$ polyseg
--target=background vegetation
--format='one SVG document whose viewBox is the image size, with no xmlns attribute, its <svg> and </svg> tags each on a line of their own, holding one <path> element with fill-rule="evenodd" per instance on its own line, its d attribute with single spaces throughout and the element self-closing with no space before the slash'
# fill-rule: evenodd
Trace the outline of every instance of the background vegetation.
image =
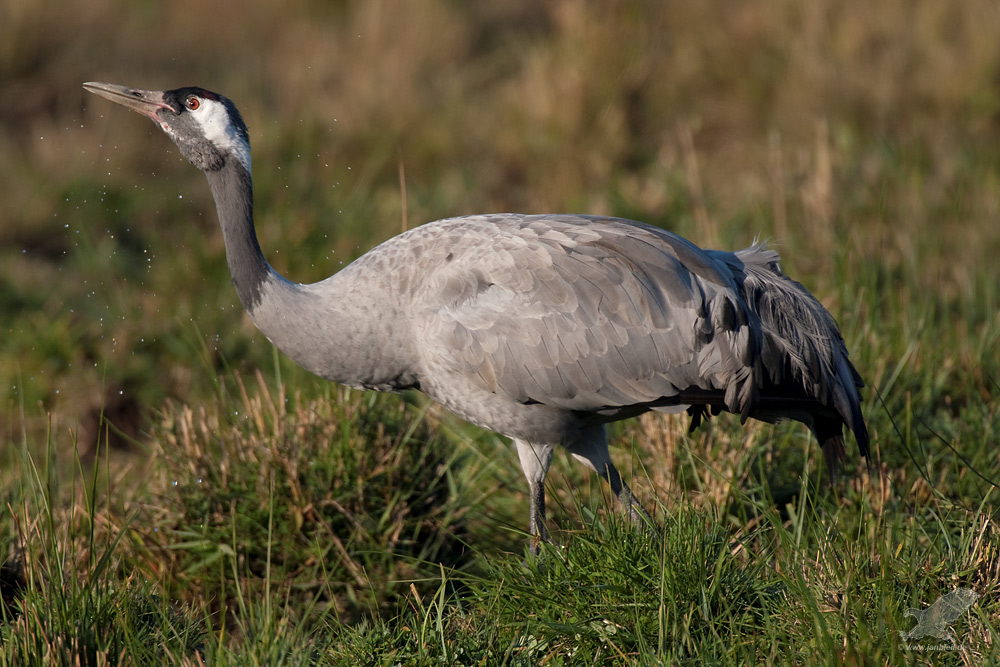
<svg viewBox="0 0 1000 667">
<path fill-rule="evenodd" d="M 1000 302 L 1000 7 L 993 0 L 768 2 L 341 2 L 35 2 L 8 0 L 0 6 L 0 489 L 0 664 L 667 664 L 675 662 L 853 664 L 973 664 L 996 659 L 1000 538 L 997 529 Z M 704 245 L 734 249 L 766 237 L 781 250 L 785 271 L 808 286 L 836 315 L 866 387 L 865 409 L 877 457 L 832 488 L 821 483 L 815 446 L 798 425 L 741 427 L 725 418 L 690 436 L 684 419 L 646 418 L 616 428 L 616 456 L 664 527 L 660 539 L 643 539 L 621 525 L 602 486 L 560 457 L 549 481 L 557 548 L 524 563 L 525 488 L 513 454 L 500 439 L 458 422 L 417 396 L 376 396 L 325 385 L 278 356 L 242 313 L 229 282 L 210 195 L 200 175 L 149 122 L 82 91 L 89 79 L 159 89 L 198 84 L 233 98 L 251 127 L 260 241 L 275 267 L 298 282 L 319 279 L 404 227 L 451 215 L 494 211 L 611 213 L 659 224 Z M 908 606 L 923 608 L 954 587 L 974 588 L 981 598 L 952 628 L 956 641 L 899 639 Z"/>
</svg>

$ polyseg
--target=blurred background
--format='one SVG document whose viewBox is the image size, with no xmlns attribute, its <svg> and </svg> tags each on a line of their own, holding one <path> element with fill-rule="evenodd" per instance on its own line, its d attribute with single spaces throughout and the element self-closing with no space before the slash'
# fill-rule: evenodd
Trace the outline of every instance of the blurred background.
<svg viewBox="0 0 1000 667">
<path fill-rule="evenodd" d="M 1000 154 L 1000 5 L 993 1 L 776 0 L 769 3 L 510 0 L 504 3 L 343 1 L 143 2 L 5 0 L 0 9 L 0 408 L 5 443 L 50 431 L 55 446 L 90 451 L 100 436 L 121 447 L 138 438 L 168 399 L 195 405 L 212 391 L 216 375 L 259 368 L 308 388 L 319 384 L 279 359 L 242 313 L 229 281 L 211 197 L 203 177 L 148 120 L 83 92 L 84 81 L 104 81 L 157 90 L 197 84 L 234 100 L 251 130 L 259 239 L 274 267 L 296 282 L 318 280 L 401 229 L 451 215 L 498 211 L 610 213 L 658 224 L 711 247 L 738 248 L 769 238 L 782 254 L 786 271 L 813 291 L 835 313 L 862 376 L 886 395 L 890 411 L 916 403 L 925 414 L 965 419 L 968 404 L 992 419 L 997 386 Z M 880 411 L 870 389 L 868 410 Z"/>
</svg>

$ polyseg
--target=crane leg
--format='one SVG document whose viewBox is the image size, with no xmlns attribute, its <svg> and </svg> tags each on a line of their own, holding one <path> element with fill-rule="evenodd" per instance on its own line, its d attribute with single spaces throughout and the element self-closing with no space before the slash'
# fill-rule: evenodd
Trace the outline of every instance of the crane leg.
<svg viewBox="0 0 1000 667">
<path fill-rule="evenodd" d="M 652 518 L 649 514 L 635 498 L 630 488 L 622 478 L 615 466 L 610 461 L 605 464 L 604 470 L 598 469 L 598 474 L 608 481 L 612 491 L 635 525 L 640 527 L 649 528 L 654 525 Z"/>
<path fill-rule="evenodd" d="M 590 467 L 609 483 L 611 489 L 634 524 L 639 527 L 650 529 L 655 526 L 652 517 L 635 498 L 631 490 L 611 461 L 608 450 L 604 426 L 596 426 L 585 430 L 581 437 L 567 448 L 573 456 Z"/>
<path fill-rule="evenodd" d="M 549 540 L 549 535 L 545 523 L 545 492 L 544 481 L 553 456 L 553 445 L 535 445 L 519 439 L 514 439 L 522 469 L 529 485 L 530 493 L 530 519 L 529 528 L 532 538 L 530 549 L 532 554 L 537 555 L 540 549 L 540 542 Z"/>
</svg>

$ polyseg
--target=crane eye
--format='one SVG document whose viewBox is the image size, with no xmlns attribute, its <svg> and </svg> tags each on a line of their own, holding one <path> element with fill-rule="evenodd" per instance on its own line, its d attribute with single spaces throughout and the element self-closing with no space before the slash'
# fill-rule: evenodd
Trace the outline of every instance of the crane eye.
<svg viewBox="0 0 1000 667">
<path fill-rule="evenodd" d="M 192 111 L 197 110 L 200 106 L 200 101 L 196 96 L 191 96 L 187 98 L 186 103 L 187 108 Z"/>
</svg>

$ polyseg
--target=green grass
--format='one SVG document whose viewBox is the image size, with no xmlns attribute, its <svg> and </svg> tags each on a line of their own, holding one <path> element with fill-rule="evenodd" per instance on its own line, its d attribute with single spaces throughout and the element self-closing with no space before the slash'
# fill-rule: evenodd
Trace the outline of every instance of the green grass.
<svg viewBox="0 0 1000 667">
<path fill-rule="evenodd" d="M 956 3 L 846 0 L 737 6 L 728 3 L 459 3 L 301 2 L 288 7 L 251 0 L 238 12 L 203 3 L 121 6 L 108 0 L 71 0 L 68 6 L 10 0 L 0 28 L 0 414 L 0 665 L 681 664 L 986 664 L 998 662 L 1000 543 L 996 524 L 1000 429 L 1000 190 L 997 4 L 989 0 Z M 148 87 L 197 84 L 234 98 L 251 128 L 260 241 L 273 265 L 295 281 L 319 280 L 399 229 L 449 215 L 495 211 L 607 213 L 658 223 L 704 245 L 732 248 L 771 238 L 786 270 L 830 307 L 866 384 L 864 409 L 876 455 L 870 470 L 851 467 L 834 487 L 826 483 L 817 447 L 799 425 L 740 424 L 725 416 L 689 435 L 685 419 L 648 416 L 612 428 L 615 460 L 663 528 L 655 540 L 624 526 L 603 484 L 560 453 L 547 483 L 555 544 L 536 561 L 525 556 L 526 485 L 506 442 L 454 419 L 417 395 L 382 396 L 325 385 L 278 355 L 238 308 L 205 181 L 146 120 L 86 96 L 79 84 L 94 79 Z M 914 625 L 903 613 L 962 585 L 982 597 L 953 627 L 957 651 L 935 651 L 933 638 L 904 644 L 897 633 Z"/>
<path fill-rule="evenodd" d="M 301 431 L 301 416 L 335 405 L 355 410 L 360 403 L 327 399 L 304 408 L 293 405 L 268 428 L 256 429 L 268 408 L 262 386 L 250 418 L 217 428 L 220 449 L 210 456 L 230 477 L 221 500 L 198 466 L 210 459 L 191 455 L 198 439 L 162 440 L 178 453 L 157 452 L 141 483 L 108 483 L 106 488 L 65 488 L 52 469 L 24 452 L 17 457 L 26 481 L 14 510 L 25 549 L 15 564 L 25 579 L 2 614 L 0 664 L 235 664 L 342 665 L 354 664 L 744 664 L 751 662 L 826 664 L 914 662 L 926 657 L 897 638 L 913 624 L 902 616 L 906 608 L 925 606 L 956 586 L 974 587 L 983 597 L 953 628 L 960 649 L 933 654 L 934 664 L 961 664 L 995 656 L 999 541 L 988 496 L 970 508 L 933 493 L 914 511 L 877 482 L 816 491 L 806 470 L 800 494 L 783 507 L 733 488 L 727 513 L 698 509 L 696 500 L 655 509 L 661 528 L 652 534 L 634 529 L 596 497 L 565 508 L 564 528 L 536 559 L 526 556 L 521 539 L 511 534 L 503 549 L 487 534 L 496 527 L 480 517 L 463 530 L 440 518 L 465 506 L 446 490 L 474 482 L 476 462 L 458 457 L 443 464 L 455 478 L 437 489 L 436 506 L 420 508 L 418 501 L 444 477 L 433 474 L 426 487 L 368 475 L 369 483 L 332 493 L 335 483 L 296 490 L 293 481 L 310 479 L 304 462 L 346 467 L 384 464 L 385 450 L 357 448 L 324 453 L 304 448 L 271 460 L 249 441 L 278 442 L 276 425 Z M 366 524 L 330 532 L 300 510 L 304 501 L 319 509 L 318 496 L 298 497 L 299 492 L 333 498 L 356 513 L 331 518 Z M 427 430 L 427 417 L 412 407 L 402 411 L 380 399 L 368 407 L 415 419 L 403 432 Z M 181 433 L 203 431 L 185 409 L 166 415 L 163 427 Z M 386 497 L 411 504 L 397 524 L 385 527 Z M 453 544 L 461 531 L 470 543 L 449 566 L 440 545 Z M 427 457 L 435 442 L 407 441 L 404 456 Z M 340 416 L 351 434 L 365 431 L 363 407 L 359 414 Z M 79 495 L 79 504 L 60 517 L 55 498 Z M 228 504 L 229 511 L 189 511 L 195 502 Z M 124 517 L 111 509 L 126 498 L 138 510 Z M 352 568 L 362 568 L 368 587 L 354 587 Z M 420 535 L 420 540 L 386 543 L 386 535 Z M 255 483 L 234 457 L 245 455 Z M 320 412 L 314 425 L 337 423 Z"/>
</svg>

